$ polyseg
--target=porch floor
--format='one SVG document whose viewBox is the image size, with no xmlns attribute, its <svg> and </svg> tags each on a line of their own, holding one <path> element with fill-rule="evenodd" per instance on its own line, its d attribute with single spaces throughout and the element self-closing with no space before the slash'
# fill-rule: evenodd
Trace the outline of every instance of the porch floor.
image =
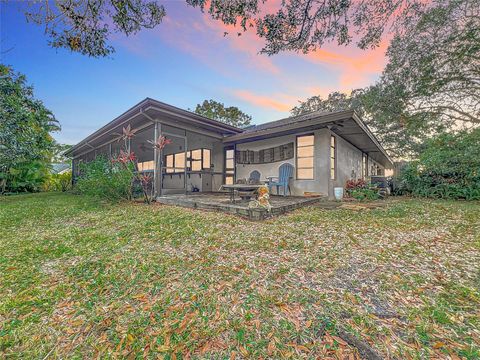
<svg viewBox="0 0 480 360">
<path fill-rule="evenodd" d="M 174 205 L 191 208 L 221 211 L 249 218 L 251 220 L 262 220 L 272 216 L 280 215 L 301 207 L 316 203 L 325 199 L 321 197 L 311 197 L 285 196 L 287 197 L 272 195 L 270 198 L 270 203 L 272 207 L 270 212 L 262 208 L 251 209 L 248 207 L 249 201 L 237 199 L 235 205 L 229 201 L 229 193 L 213 192 L 212 193 L 182 194 L 174 194 L 157 197 L 157 202 L 163 204 Z"/>
</svg>

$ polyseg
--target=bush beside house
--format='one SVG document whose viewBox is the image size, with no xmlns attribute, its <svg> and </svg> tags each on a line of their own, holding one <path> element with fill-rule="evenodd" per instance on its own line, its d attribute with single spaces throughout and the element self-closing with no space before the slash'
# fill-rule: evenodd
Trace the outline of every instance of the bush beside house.
<svg viewBox="0 0 480 360">
<path fill-rule="evenodd" d="M 401 193 L 433 198 L 455 199 L 480 200 L 480 128 L 470 131 L 463 131 L 453 134 L 444 134 L 428 141 L 424 150 L 417 161 L 413 161 L 406 166 L 400 175 L 399 189 Z"/>
</svg>

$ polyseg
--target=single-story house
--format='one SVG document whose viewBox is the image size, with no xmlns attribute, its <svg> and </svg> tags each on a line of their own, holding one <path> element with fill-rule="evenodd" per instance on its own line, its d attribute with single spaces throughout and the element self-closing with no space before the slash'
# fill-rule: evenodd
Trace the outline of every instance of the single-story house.
<svg viewBox="0 0 480 360">
<path fill-rule="evenodd" d="M 290 185 L 292 195 L 302 196 L 308 193 L 320 193 L 332 197 L 334 187 L 343 187 L 348 179 L 365 178 L 372 175 L 383 175 L 386 168 L 393 168 L 393 163 L 376 138 L 354 111 L 314 112 L 241 129 L 152 99 L 146 98 L 68 150 L 65 154 L 72 157 L 72 172 L 75 179 L 79 174 L 79 163 L 90 161 L 100 154 L 109 157 L 119 153 L 123 143 L 118 139 L 123 127 L 130 125 L 136 132 L 129 145 L 137 157 L 139 171 L 152 172 L 154 191 L 157 197 L 174 193 L 205 192 L 218 191 L 222 184 L 233 184 L 239 179 L 248 179 L 252 171 L 260 172 L 260 181 L 270 176 L 278 176 L 279 168 L 283 163 L 290 163 L 295 169 Z M 171 141 L 162 151 L 154 149 L 150 142 L 162 135 Z"/>
<path fill-rule="evenodd" d="M 63 174 L 69 172 L 71 169 L 71 165 L 67 163 L 52 163 L 51 166 L 51 173 L 54 174 Z"/>
</svg>

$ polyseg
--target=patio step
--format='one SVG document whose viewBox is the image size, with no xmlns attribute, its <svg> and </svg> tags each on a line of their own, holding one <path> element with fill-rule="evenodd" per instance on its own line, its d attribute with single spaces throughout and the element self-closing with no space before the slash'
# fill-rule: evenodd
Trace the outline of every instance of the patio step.
<svg viewBox="0 0 480 360">
<path fill-rule="evenodd" d="M 189 208 L 220 211 L 240 216 L 245 217 L 251 220 L 263 220 L 273 216 L 281 215 L 294 210 L 298 208 L 324 201 L 324 197 L 294 197 L 272 196 L 270 201 L 272 206 L 271 211 L 261 208 L 254 208 L 252 209 L 248 207 L 249 201 L 240 201 L 233 204 L 228 201 L 228 197 L 226 194 L 210 193 L 205 194 L 185 195 L 169 195 L 157 197 L 157 202 L 163 204 L 180 206 Z"/>
</svg>

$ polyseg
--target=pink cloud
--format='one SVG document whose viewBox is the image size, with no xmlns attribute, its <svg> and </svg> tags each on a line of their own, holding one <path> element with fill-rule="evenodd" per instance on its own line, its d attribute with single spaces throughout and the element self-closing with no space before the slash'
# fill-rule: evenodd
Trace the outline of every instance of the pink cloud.
<svg viewBox="0 0 480 360">
<path fill-rule="evenodd" d="M 306 60 L 316 64 L 321 64 L 339 72 L 338 86 L 337 90 L 342 91 L 347 91 L 352 89 L 369 85 L 371 81 L 371 77 L 380 74 L 386 62 L 385 56 L 385 52 L 388 46 L 388 40 L 383 40 L 378 48 L 371 50 L 363 50 L 351 47 L 337 47 L 333 48 L 331 45 L 310 53 L 303 56 Z"/>
<path fill-rule="evenodd" d="M 266 96 L 257 94 L 252 92 L 248 90 L 235 90 L 231 92 L 234 96 L 240 99 L 253 105 L 265 108 L 283 112 L 288 112 L 294 106 L 296 99 L 295 97 L 285 94 L 274 94 Z"/>
</svg>

